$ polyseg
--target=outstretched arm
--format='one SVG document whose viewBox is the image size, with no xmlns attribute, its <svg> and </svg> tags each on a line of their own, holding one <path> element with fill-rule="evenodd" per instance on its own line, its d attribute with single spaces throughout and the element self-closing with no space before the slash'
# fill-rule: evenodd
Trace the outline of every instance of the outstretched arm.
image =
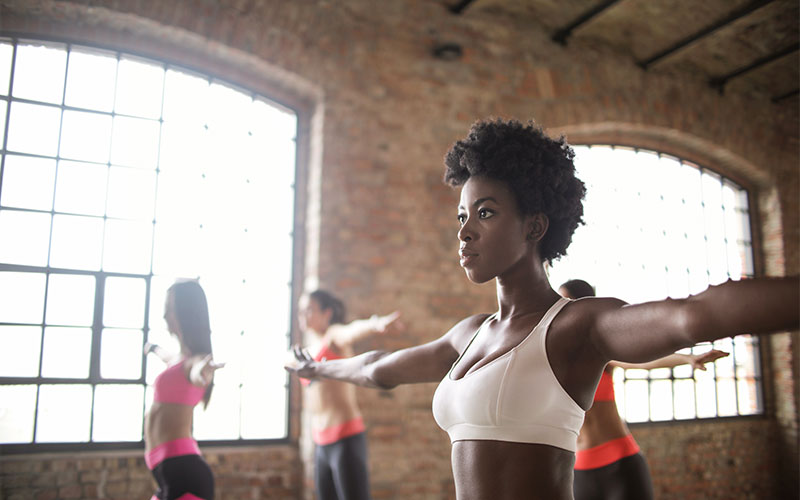
<svg viewBox="0 0 800 500">
<path fill-rule="evenodd" d="M 349 358 L 320 362 L 314 361 L 307 351 L 294 346 L 295 362 L 285 365 L 285 369 L 301 377 L 310 379 L 322 377 L 343 381 L 366 387 L 389 389 L 402 384 L 433 382 L 441 380 L 458 357 L 465 333 L 469 333 L 474 326 L 475 318 L 468 318 L 455 326 L 445 335 L 429 343 L 393 352 L 373 351 Z"/>
<path fill-rule="evenodd" d="M 632 305 L 613 299 L 601 299 L 594 304 L 588 303 L 594 310 L 591 314 L 590 338 L 597 351 L 605 359 L 639 363 L 653 360 L 697 343 L 746 333 L 765 334 L 797 329 L 800 325 L 800 282 L 797 277 L 784 278 L 765 278 L 730 281 L 717 286 L 712 286 L 700 294 L 679 300 L 668 300 Z"/>
<path fill-rule="evenodd" d="M 145 355 L 152 353 L 156 355 L 160 360 L 167 364 L 168 364 L 174 359 L 174 355 L 162 347 L 157 344 L 146 342 L 143 349 Z"/>
<path fill-rule="evenodd" d="M 404 330 L 404 325 L 399 320 L 400 312 L 395 311 L 390 314 L 382 316 L 374 315 L 367 319 L 359 319 L 347 324 L 337 324 L 329 326 L 328 333 L 332 343 L 339 346 L 350 345 L 358 341 L 371 335 L 400 332 Z"/>
<path fill-rule="evenodd" d="M 706 371 L 706 364 L 715 361 L 720 358 L 728 356 L 729 353 L 719 350 L 714 349 L 700 354 L 686 354 L 676 353 L 645 363 L 628 363 L 616 361 L 612 361 L 607 364 L 613 367 L 619 367 L 625 369 L 642 369 L 647 370 L 661 368 L 671 368 L 685 364 L 689 364 L 695 369 Z"/>
<path fill-rule="evenodd" d="M 213 360 L 211 354 L 203 356 L 194 356 L 188 360 L 189 366 L 189 379 L 192 384 L 201 387 L 207 386 L 213 379 L 215 371 L 225 366 L 225 363 L 218 363 Z"/>
</svg>

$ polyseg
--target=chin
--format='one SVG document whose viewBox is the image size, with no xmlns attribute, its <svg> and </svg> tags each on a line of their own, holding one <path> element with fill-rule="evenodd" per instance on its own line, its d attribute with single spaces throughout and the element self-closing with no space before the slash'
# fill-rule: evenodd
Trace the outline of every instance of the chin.
<svg viewBox="0 0 800 500">
<path fill-rule="evenodd" d="M 465 273 L 468 279 L 472 282 L 476 284 L 483 284 L 489 281 L 495 277 L 493 276 L 489 276 L 478 273 L 471 271 L 465 269 Z"/>
</svg>

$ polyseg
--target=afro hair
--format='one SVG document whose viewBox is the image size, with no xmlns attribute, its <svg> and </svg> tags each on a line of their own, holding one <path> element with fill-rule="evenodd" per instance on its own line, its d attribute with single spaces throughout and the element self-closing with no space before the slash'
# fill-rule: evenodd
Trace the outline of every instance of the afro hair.
<svg viewBox="0 0 800 500">
<path fill-rule="evenodd" d="M 460 187 L 471 177 L 482 177 L 506 182 L 513 194 L 523 215 L 544 214 L 549 218 L 549 229 L 539 244 L 542 260 L 550 262 L 565 255 L 575 230 L 583 221 L 583 200 L 586 190 L 583 182 L 575 176 L 574 153 L 563 136 L 556 140 L 549 137 L 532 121 L 527 124 L 514 120 L 481 120 L 472 125 L 467 138 L 457 141 L 445 156 L 445 183 L 453 187 Z"/>
</svg>

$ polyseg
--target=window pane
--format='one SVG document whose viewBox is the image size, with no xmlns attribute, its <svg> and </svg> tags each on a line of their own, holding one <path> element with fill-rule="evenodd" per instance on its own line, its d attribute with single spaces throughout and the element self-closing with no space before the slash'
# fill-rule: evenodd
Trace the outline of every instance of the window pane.
<svg viewBox="0 0 800 500">
<path fill-rule="evenodd" d="M 201 234 L 200 228 L 196 226 L 170 225 L 158 223 L 155 227 L 155 235 L 153 255 L 153 272 L 159 274 L 168 274 L 191 277 L 199 275 L 200 263 L 196 250 L 200 248 Z"/>
<path fill-rule="evenodd" d="M 204 125 L 208 115 L 207 110 L 209 83 L 207 78 L 197 76 L 174 70 L 167 70 L 164 87 L 165 94 L 163 116 L 165 121 L 179 121 L 186 124 L 190 123 Z"/>
<path fill-rule="evenodd" d="M 717 412 L 716 402 L 717 402 L 716 388 L 714 378 L 707 372 L 695 371 L 696 389 L 696 398 L 697 416 L 700 418 L 707 418 L 716 416 Z"/>
<path fill-rule="evenodd" d="M 98 113 L 65 110 L 63 116 L 63 122 L 61 134 L 61 141 L 60 156 L 64 158 L 103 163 L 108 163 L 111 132 L 111 116 Z"/>
<path fill-rule="evenodd" d="M 88 442 L 90 425 L 92 400 L 92 389 L 90 385 L 42 385 L 39 392 L 38 417 L 36 432 L 36 442 Z"/>
<path fill-rule="evenodd" d="M 13 95 L 18 98 L 28 99 L 57 104 L 62 103 L 66 63 L 66 50 L 62 44 L 52 44 L 48 45 L 40 44 L 34 45 L 18 44 L 14 73 L 14 84 Z"/>
<path fill-rule="evenodd" d="M 106 223 L 103 269 L 107 271 L 143 274 L 147 274 L 150 270 L 150 258 L 152 250 L 152 244 L 153 224 L 149 222 L 141 222 L 123 221 L 108 219 Z"/>
<path fill-rule="evenodd" d="M 56 378 L 88 378 L 91 352 L 91 328 L 46 327 L 45 331 L 42 364 L 42 376 Z"/>
<path fill-rule="evenodd" d="M 216 372 L 215 377 L 215 384 L 208 408 L 204 410 L 202 403 L 195 407 L 194 414 L 194 428 L 193 433 L 196 439 L 203 440 L 238 439 L 239 435 L 240 410 L 241 406 L 239 382 L 231 378 L 226 379 L 223 373 L 224 369 Z"/>
<path fill-rule="evenodd" d="M 0 95 L 8 95 L 11 71 L 11 63 L 13 55 L 13 49 L 12 45 L 5 43 L 0 43 Z"/>
<path fill-rule="evenodd" d="M 0 210 L 0 239 L 3 243 L 0 247 L 0 262 L 11 264 L 38 266 L 46 266 L 51 218 L 50 213 L 38 213 L 7 210 Z"/>
<path fill-rule="evenodd" d="M 55 210 L 57 211 L 83 215 L 91 215 L 102 216 L 105 212 L 108 166 L 107 165 L 66 161 L 58 161 L 58 173 L 56 189 Z"/>
<path fill-rule="evenodd" d="M 143 418 L 143 403 L 144 393 L 143 386 L 137 385 L 100 385 L 95 388 L 94 417 L 92 435 L 92 441 L 124 441 L 133 442 L 142 440 Z"/>
<path fill-rule="evenodd" d="M 16 102 L 12 102 L 8 127 L 7 150 L 55 157 L 57 150 L 61 116 L 61 110 L 56 107 Z"/>
<path fill-rule="evenodd" d="M 36 377 L 39 373 L 39 364 L 42 329 L 37 326 L 0 326 L 0 376 L 11 377 Z"/>
<path fill-rule="evenodd" d="M 755 379 L 749 377 L 745 378 L 740 378 L 737 382 L 739 413 L 743 415 L 750 415 L 760 413 L 762 409 L 759 386 Z"/>
<path fill-rule="evenodd" d="M 148 118 L 159 118 L 161 112 L 164 71 L 162 67 L 129 58 L 122 58 L 119 63 L 115 111 L 122 114 Z"/>
<path fill-rule="evenodd" d="M 134 380 L 140 378 L 141 374 L 143 345 L 144 345 L 142 330 L 112 329 L 103 329 L 101 345 L 100 371 L 101 377 L 111 379 L 127 379 Z"/>
<path fill-rule="evenodd" d="M 34 414 L 36 403 L 36 385 L 0 385 L 0 443 L 30 443 L 33 439 Z"/>
<path fill-rule="evenodd" d="M 672 402 L 673 398 L 672 391 L 672 382 L 669 380 L 659 380 L 651 382 L 650 388 L 650 420 L 657 421 L 672 420 L 673 416 Z"/>
<path fill-rule="evenodd" d="M 45 290 L 45 275 L 41 273 L 0 272 L 0 322 L 11 323 L 18 323 L 41 324 L 43 317 Z"/>
<path fill-rule="evenodd" d="M 241 434 L 244 439 L 266 439 L 281 438 L 287 435 L 287 424 L 285 416 L 287 412 L 287 393 L 284 385 L 273 383 L 256 382 L 243 385 L 242 390 Z"/>
<path fill-rule="evenodd" d="M 50 325 L 71 326 L 89 326 L 93 325 L 95 294 L 95 277 L 86 275 L 51 274 L 49 280 L 47 298 L 46 323 Z"/>
<path fill-rule="evenodd" d="M 145 279 L 131 278 L 108 277 L 105 283 L 104 309 L 103 322 L 105 326 L 128 328 L 142 328 L 144 320 L 145 290 L 146 286 Z"/>
<path fill-rule="evenodd" d="M 51 159 L 30 157 L 7 154 L 3 171 L 2 193 L 0 193 L 0 201 L 3 206 L 50 211 L 53 205 L 53 188 L 55 176 L 55 161 Z"/>
<path fill-rule="evenodd" d="M 109 112 L 113 109 L 114 94 L 117 62 L 115 56 L 90 49 L 74 49 L 70 52 L 66 87 L 65 104 L 71 106 Z"/>
<path fill-rule="evenodd" d="M 695 418 L 695 405 L 694 382 L 693 380 L 677 380 L 674 385 L 674 397 L 675 419 L 686 419 Z"/>
<path fill-rule="evenodd" d="M 52 245 L 50 259 L 50 266 L 69 269 L 100 270 L 100 264 L 103 236 L 103 218 L 60 215 L 55 215 L 53 224 Z"/>
<path fill-rule="evenodd" d="M 111 167 L 109 171 L 109 191 L 107 209 L 107 216 L 129 219 L 152 221 L 155 203 L 155 172 L 124 167 Z"/>
<path fill-rule="evenodd" d="M 7 102 L 3 100 L 0 100 L 0 134 L 5 137 L 6 116 L 7 106 Z M 0 155 L 0 159 L 2 159 L 2 155 Z"/>
<path fill-rule="evenodd" d="M 159 121 L 120 116 L 116 116 L 114 120 L 113 135 L 111 151 L 111 162 L 118 165 L 128 166 L 149 169 L 155 169 L 158 161 L 158 152 L 160 129 Z"/>
<path fill-rule="evenodd" d="M 646 404 L 635 404 L 635 402 L 645 402 L 649 401 L 648 392 L 648 383 L 643 380 L 628 380 L 625 384 L 626 414 L 625 417 L 628 422 L 643 422 L 648 420 L 648 408 Z"/>
</svg>

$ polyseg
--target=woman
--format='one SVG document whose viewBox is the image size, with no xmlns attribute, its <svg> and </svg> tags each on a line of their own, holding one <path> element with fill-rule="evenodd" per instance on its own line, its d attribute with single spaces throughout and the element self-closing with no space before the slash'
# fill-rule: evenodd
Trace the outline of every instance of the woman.
<svg viewBox="0 0 800 500">
<path fill-rule="evenodd" d="M 366 439 L 364 422 L 358 405 L 354 385 L 323 379 L 312 384 L 307 380 L 301 380 L 307 388 L 306 400 L 311 412 L 312 436 L 315 443 L 315 482 L 318 499 L 358 500 L 370 498 Z M 355 321 L 345 324 L 345 308 L 343 302 L 327 291 L 317 290 L 299 298 L 299 323 L 316 361 L 321 362 L 353 356 L 353 343 L 372 334 L 383 333 L 400 326 L 398 321 L 399 313 L 395 312 L 386 316 L 373 316 L 369 319 Z"/>
<path fill-rule="evenodd" d="M 469 279 L 480 284 L 495 278 L 499 310 L 492 314 L 479 314 L 463 319 L 441 337 L 426 344 L 393 352 L 372 351 L 352 358 L 319 363 L 299 349 L 295 353 L 297 361 L 286 368 L 306 378 L 324 377 L 387 390 L 400 384 L 441 381 L 433 398 L 433 413 L 438 424 L 450 434 L 452 467 L 458 499 L 571 499 L 576 445 L 585 410 L 590 408 L 599 379 L 608 361 L 642 362 L 658 358 L 703 341 L 744 333 L 767 333 L 798 327 L 798 279 L 757 279 L 725 283 L 688 298 L 631 305 L 615 298 L 595 298 L 573 301 L 559 296 L 551 287 L 542 264 L 564 255 L 576 227 L 582 222 L 584 186 L 575 176 L 572 151 L 565 141 L 550 139 L 534 124 L 498 120 L 475 123 L 466 139 L 457 142 L 446 156 L 445 182 L 462 189 L 457 214 L 460 263 Z"/>
<path fill-rule="evenodd" d="M 606 365 L 595 393 L 593 404 L 586 414 L 577 441 L 574 486 L 575 500 L 647 500 L 653 498 L 653 488 L 648 464 L 626 424 L 620 417 L 615 398 L 612 374 L 614 368 L 641 369 L 669 368 L 689 363 L 695 369 L 706 371 L 705 365 L 729 354 L 713 349 L 704 353 L 695 355 L 674 354 L 646 363 L 637 364 L 612 361 Z M 595 296 L 594 288 L 583 280 L 570 280 L 559 286 L 559 294 L 570 299 L 576 299 Z"/>
<path fill-rule="evenodd" d="M 168 289 L 164 316 L 169 332 L 177 337 L 181 350 L 179 356 L 174 357 L 155 344 L 145 343 L 145 353 L 153 353 L 170 365 L 155 379 L 153 403 L 145 419 L 145 460 L 159 487 L 151 500 L 212 500 L 214 496 L 214 483 L 212 471 L 201 455 L 197 443 L 192 436 L 192 423 L 194 407 L 201 401 L 207 407 L 212 389 L 214 371 L 224 365 L 212 361 L 209 318 L 206 297 L 200 285 L 195 281 L 182 281 L 174 284 Z"/>
</svg>

